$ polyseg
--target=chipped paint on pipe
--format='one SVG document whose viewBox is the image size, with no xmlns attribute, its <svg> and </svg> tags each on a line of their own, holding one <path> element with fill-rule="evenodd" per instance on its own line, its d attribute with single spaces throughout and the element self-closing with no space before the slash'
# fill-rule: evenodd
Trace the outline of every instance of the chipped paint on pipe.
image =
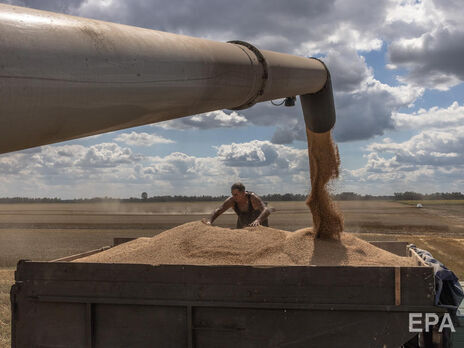
<svg viewBox="0 0 464 348">
<path fill-rule="evenodd" d="M 319 61 L 265 50 L 260 51 L 265 61 L 265 66 L 253 50 L 243 45 L 218 42 L 135 27 L 8 5 L 0 4 L 0 153 L 8 152 L 181 117 L 221 109 L 232 109 L 246 104 L 302 94 L 315 93 L 325 86 L 328 74 L 323 64 Z M 266 80 L 263 88 L 264 69 L 266 69 Z"/>
</svg>

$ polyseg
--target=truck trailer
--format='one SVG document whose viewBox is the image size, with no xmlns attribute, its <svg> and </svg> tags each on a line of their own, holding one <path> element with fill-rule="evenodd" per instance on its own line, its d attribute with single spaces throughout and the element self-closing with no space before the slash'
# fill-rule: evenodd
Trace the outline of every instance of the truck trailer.
<svg viewBox="0 0 464 348">
<path fill-rule="evenodd" d="M 426 265 L 414 251 L 407 249 L 404 242 L 375 242 L 374 245 L 402 256 L 409 255 L 418 265 L 411 267 L 338 266 L 215 266 L 96 263 L 79 262 L 79 258 L 101 252 L 108 247 L 48 262 L 19 261 L 15 275 L 15 283 L 11 291 L 12 319 L 12 348 L 44 347 L 92 348 L 99 347 L 325 347 L 399 347 L 418 333 L 410 331 L 409 313 L 443 313 L 443 309 L 434 306 L 435 285 L 433 268 Z"/>
</svg>

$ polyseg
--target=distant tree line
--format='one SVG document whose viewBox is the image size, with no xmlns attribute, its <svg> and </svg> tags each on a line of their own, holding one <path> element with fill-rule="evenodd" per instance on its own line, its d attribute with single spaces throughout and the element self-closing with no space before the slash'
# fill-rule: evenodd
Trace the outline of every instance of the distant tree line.
<svg viewBox="0 0 464 348">
<path fill-rule="evenodd" d="M 193 196 L 175 195 L 173 196 L 169 195 L 148 197 L 142 194 L 142 198 L 137 198 L 133 197 L 128 199 L 121 199 L 120 202 L 136 202 L 140 201 L 147 202 L 180 202 L 187 201 L 191 202 L 202 201 L 218 201 L 225 200 L 228 196 L 209 196 L 211 195 Z"/>
<path fill-rule="evenodd" d="M 442 193 L 438 192 L 429 194 L 423 194 L 415 192 L 411 192 L 407 191 L 407 192 L 398 193 L 394 193 L 394 199 L 397 200 L 464 200 L 464 194 L 460 192 Z"/>
<path fill-rule="evenodd" d="M 371 195 L 363 195 L 352 192 L 341 192 L 343 193 L 334 194 L 332 195 L 332 199 L 339 201 L 343 201 L 364 200 L 393 200 L 395 196 L 387 195 L 381 195 L 377 196 Z"/>
<path fill-rule="evenodd" d="M 332 195 L 333 200 L 339 200 L 343 201 L 348 200 L 464 200 L 464 194 L 460 192 L 439 192 L 428 194 L 423 194 L 415 192 L 409 191 L 404 192 L 395 192 L 393 196 L 387 195 L 381 195 L 377 196 L 369 195 L 362 195 L 352 192 L 344 192 L 337 194 Z"/>
<path fill-rule="evenodd" d="M 260 197 L 265 201 L 302 201 L 306 200 L 307 196 L 308 195 L 301 194 L 297 194 L 287 193 L 285 194 L 273 194 L 261 195 Z"/>
<path fill-rule="evenodd" d="M 115 198 L 107 197 L 83 198 L 72 199 L 50 198 L 45 197 L 43 198 L 16 197 L 7 197 L 1 198 L 0 196 L 0 204 L 3 203 L 80 203 L 87 202 L 85 203 L 104 202 L 119 202 L 123 200 Z"/>
<path fill-rule="evenodd" d="M 126 202 L 194 202 L 217 201 L 224 201 L 228 196 L 222 195 L 218 196 L 204 195 L 199 196 L 169 195 L 149 197 L 144 191 L 140 198 L 130 197 L 132 198 L 122 199 L 106 197 L 67 199 L 56 198 L 40 198 L 14 197 L 0 198 L 0 203 L 73 203 Z M 332 199 L 341 201 L 364 200 L 464 200 L 464 194 L 460 192 L 442 193 L 421 194 L 421 193 L 407 191 L 405 192 L 395 192 L 394 195 L 381 195 L 377 196 L 371 195 L 363 195 L 352 192 L 344 192 L 332 195 Z M 271 194 L 259 195 L 265 201 L 305 201 L 308 195 L 300 194 L 287 193 L 285 194 Z"/>
</svg>

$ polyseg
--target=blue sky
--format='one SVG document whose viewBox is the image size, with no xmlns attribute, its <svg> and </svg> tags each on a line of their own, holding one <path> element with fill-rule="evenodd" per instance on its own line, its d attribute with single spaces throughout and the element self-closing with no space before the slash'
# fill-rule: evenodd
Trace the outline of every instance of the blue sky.
<svg viewBox="0 0 464 348">
<path fill-rule="evenodd" d="M 365 194 L 388 194 L 406 190 L 422 192 L 464 191 L 464 63 L 464 30 L 461 23 L 464 15 L 464 7 L 459 0 L 444 2 L 440 1 L 382 0 L 371 2 L 348 0 L 339 1 L 309 0 L 292 2 L 252 0 L 238 4 L 229 1 L 193 0 L 162 1 L 82 0 L 59 1 L 55 0 L 0 0 L 4 3 L 64 13 L 222 41 L 237 39 L 250 42 L 260 48 L 321 58 L 331 71 L 334 88 L 337 120 L 333 133 L 341 154 L 342 168 L 341 178 L 332 184 L 334 192 L 353 191 Z M 122 197 L 138 196 L 145 190 L 149 195 L 174 194 L 196 195 L 207 194 L 227 194 L 232 183 L 239 180 L 256 193 L 304 193 L 309 191 L 308 163 L 302 114 L 299 104 L 292 108 L 276 107 L 267 102 L 236 113 L 226 110 L 41 147 L 36 149 L 0 155 L 0 196 L 53 196 L 66 198 L 103 196 Z"/>
</svg>

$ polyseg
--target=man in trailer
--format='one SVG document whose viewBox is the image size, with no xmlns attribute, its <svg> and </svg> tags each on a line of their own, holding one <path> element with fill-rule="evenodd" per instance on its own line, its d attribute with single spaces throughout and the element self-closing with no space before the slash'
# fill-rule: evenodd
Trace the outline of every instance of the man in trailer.
<svg viewBox="0 0 464 348">
<path fill-rule="evenodd" d="M 233 208 L 238 217 L 236 228 L 243 228 L 249 226 L 255 227 L 260 225 L 265 226 L 269 226 L 268 221 L 268 217 L 271 213 L 271 209 L 267 208 L 266 205 L 259 196 L 254 193 L 245 190 L 245 187 L 242 183 L 238 182 L 231 186 L 231 196 L 225 200 L 221 206 L 214 210 L 209 219 L 203 219 L 202 221 L 206 224 L 211 225 L 215 220 L 219 216 L 230 208 Z"/>
</svg>

